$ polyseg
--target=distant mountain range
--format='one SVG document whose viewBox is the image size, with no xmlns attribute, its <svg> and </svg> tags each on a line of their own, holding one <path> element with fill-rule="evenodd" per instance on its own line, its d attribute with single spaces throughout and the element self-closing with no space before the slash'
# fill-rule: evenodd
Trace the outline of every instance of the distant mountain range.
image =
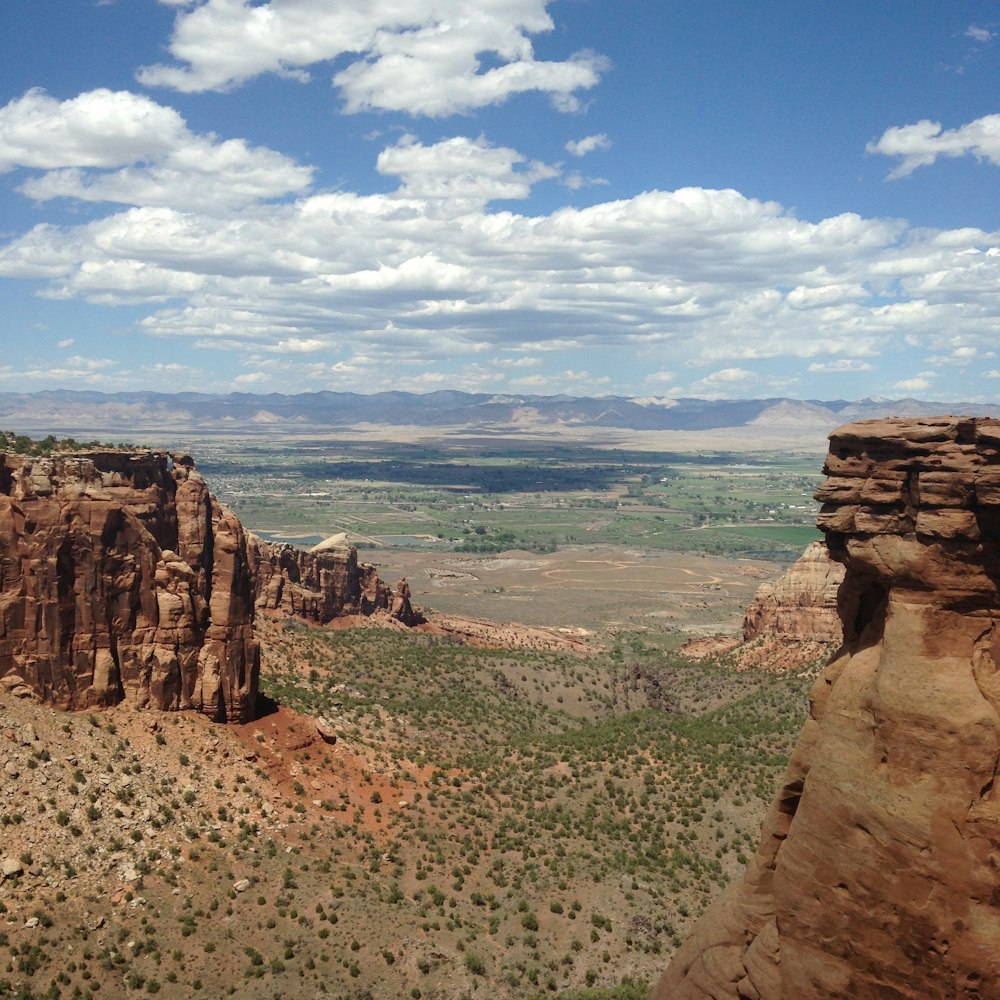
<svg viewBox="0 0 1000 1000">
<path fill-rule="evenodd" d="M 953 413 L 1000 417 L 1000 405 L 943 403 L 913 399 L 799 400 L 784 398 L 733 400 L 615 396 L 589 397 L 493 394 L 440 391 L 428 393 L 384 392 L 369 395 L 334 392 L 289 394 L 220 394 L 131 392 L 107 394 L 93 391 L 56 390 L 32 393 L 0 393 L 0 428 L 20 433 L 49 432 L 62 435 L 111 434 L 116 437 L 181 431 L 206 433 L 255 434 L 307 432 L 366 425 L 435 428 L 455 427 L 492 434 L 549 430 L 598 428 L 637 431 L 707 431 L 734 428 L 826 431 L 852 420 L 892 416 L 935 415 Z"/>
</svg>

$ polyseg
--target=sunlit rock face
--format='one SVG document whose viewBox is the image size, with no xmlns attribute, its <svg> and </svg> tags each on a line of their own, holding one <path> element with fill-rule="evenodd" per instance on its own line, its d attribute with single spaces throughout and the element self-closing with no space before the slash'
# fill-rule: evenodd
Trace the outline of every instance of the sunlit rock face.
<svg viewBox="0 0 1000 1000">
<path fill-rule="evenodd" d="M 257 697 L 259 650 L 253 632 L 253 588 L 245 533 L 237 518 L 211 495 L 190 458 L 146 451 L 134 453 L 107 451 L 35 459 L 0 453 L 0 677 L 19 677 L 38 698 L 66 709 L 107 706 L 123 701 L 160 710 L 196 709 L 220 721 L 243 722 L 252 719 Z"/>
<path fill-rule="evenodd" d="M 351 615 L 370 615 L 381 612 L 406 625 L 414 625 L 424 621 L 423 616 L 411 606 L 409 585 L 402 579 L 394 589 L 379 578 L 376 567 L 358 562 L 357 550 L 345 542 L 334 546 L 322 545 L 308 551 L 286 544 L 267 542 L 251 534 L 249 551 L 254 581 L 256 607 L 265 612 L 275 612 L 319 625 L 326 625 L 336 618 Z"/>
<path fill-rule="evenodd" d="M 807 1000 L 811 998 L 1000 998 L 1000 792 L 996 782 L 1000 742 L 1000 425 L 995 419 L 949 418 L 861 421 L 832 434 L 818 521 L 833 557 L 846 567 L 838 601 L 844 644 L 817 680 L 811 695 L 809 715 L 781 786 L 763 824 L 760 846 L 745 875 L 699 922 L 653 993 L 658 1000 L 713 997 L 746 1000 Z"/>
<path fill-rule="evenodd" d="M 745 614 L 743 626 L 743 638 L 748 641 L 762 636 L 782 639 L 839 643 L 842 637 L 842 627 L 838 612 L 838 593 L 845 573 L 843 565 L 832 558 L 825 543 L 815 541 L 807 547 L 800 558 L 776 581 L 762 584 Z"/>
</svg>

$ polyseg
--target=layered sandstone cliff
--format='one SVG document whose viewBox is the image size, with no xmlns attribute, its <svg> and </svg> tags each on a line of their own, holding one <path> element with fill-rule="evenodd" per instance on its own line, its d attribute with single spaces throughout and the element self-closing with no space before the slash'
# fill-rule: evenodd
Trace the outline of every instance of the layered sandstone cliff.
<svg viewBox="0 0 1000 1000">
<path fill-rule="evenodd" d="M 847 567 L 839 605 L 844 644 L 813 686 L 809 715 L 779 791 L 763 824 L 760 847 L 745 876 L 698 922 L 653 995 L 661 1000 L 710 997 L 746 1000 L 1000 998 L 1000 792 L 996 780 L 1000 755 L 1000 423 L 991 419 L 941 418 L 861 422 L 832 434 L 819 520 L 833 556 Z"/>
<path fill-rule="evenodd" d="M 807 547 L 800 558 L 776 581 L 762 584 L 746 612 L 743 625 L 743 639 L 747 641 L 762 636 L 799 641 L 841 642 L 842 630 L 837 607 L 837 594 L 845 572 L 843 565 L 831 558 L 826 543 L 814 542 Z"/>
<path fill-rule="evenodd" d="M 245 534 L 237 518 L 211 495 L 190 458 L 152 452 L 130 453 L 110 451 L 34 459 L 0 453 L 0 677 L 22 677 L 24 685 L 44 700 L 64 708 L 106 706 L 123 700 L 159 709 L 197 709 L 218 720 L 246 721 L 254 716 L 260 655 L 253 633 L 253 589 Z"/>
<path fill-rule="evenodd" d="M 267 542 L 251 534 L 249 549 L 257 608 L 266 612 L 276 612 L 320 625 L 327 624 L 336 618 L 348 615 L 370 615 L 381 611 L 406 625 L 416 625 L 425 619 L 412 606 L 409 586 L 403 578 L 394 589 L 379 579 L 375 566 L 358 562 L 356 549 L 348 546 L 324 547 L 308 551 L 288 545 Z"/>
</svg>

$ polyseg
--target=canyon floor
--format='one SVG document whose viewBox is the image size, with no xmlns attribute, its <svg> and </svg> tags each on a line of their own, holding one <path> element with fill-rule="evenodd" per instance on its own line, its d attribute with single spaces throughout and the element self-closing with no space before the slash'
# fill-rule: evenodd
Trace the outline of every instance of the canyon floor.
<svg viewBox="0 0 1000 1000">
<path fill-rule="evenodd" d="M 358 628 L 321 629 L 263 619 L 262 716 L 245 727 L 218 726 L 197 715 L 142 713 L 124 706 L 102 713 L 60 714 L 6 691 L 0 694 L 0 766 L 4 774 L 0 835 L 7 874 L 0 885 L 0 996 L 339 997 L 487 997 L 643 995 L 704 906 L 742 869 L 804 712 L 806 691 L 824 649 L 800 649 L 790 671 L 739 669 L 734 656 L 694 661 L 675 651 L 681 640 L 699 633 L 696 622 L 719 621 L 734 633 L 742 606 L 768 566 L 732 560 L 578 551 L 542 557 L 520 553 L 396 563 L 440 609 L 473 616 L 487 606 L 571 641 L 536 643 L 531 629 L 492 632 L 472 643 L 444 633 Z M 322 715 L 338 736 L 328 744 L 315 726 Z M 586 631 L 569 625 L 589 618 L 597 623 Z"/>
<path fill-rule="evenodd" d="M 383 443 L 369 456 L 310 441 L 295 452 L 265 441 L 236 454 L 226 441 L 204 463 L 210 481 L 252 529 L 305 544 L 346 529 L 386 580 L 408 577 L 416 604 L 434 609 L 430 624 L 416 631 L 345 619 L 326 629 L 262 617 L 261 715 L 246 727 L 219 726 L 198 715 L 141 713 L 123 705 L 106 712 L 60 714 L 0 686 L 0 998 L 165 997 L 532 998 L 607 1000 L 645 996 L 700 912 L 742 871 L 806 710 L 806 692 L 828 650 L 819 644 L 756 643 L 733 650 L 744 610 L 760 582 L 780 574 L 782 562 L 744 556 L 792 553 L 812 536 L 814 462 L 763 458 L 750 467 L 730 456 L 713 461 L 599 454 L 590 448 L 470 460 L 465 453 L 386 457 Z M 415 549 L 385 542 L 402 538 L 428 541 Z M 496 551 L 454 551 L 482 541 Z"/>
</svg>

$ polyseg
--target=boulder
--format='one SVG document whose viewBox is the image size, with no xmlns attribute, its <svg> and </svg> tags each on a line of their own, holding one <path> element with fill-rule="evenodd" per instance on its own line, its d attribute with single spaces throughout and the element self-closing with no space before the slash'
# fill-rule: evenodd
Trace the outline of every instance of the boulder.
<svg viewBox="0 0 1000 1000">
<path fill-rule="evenodd" d="M 324 742 L 328 744 L 336 744 L 338 737 L 334 728 L 325 718 L 321 717 L 316 720 L 316 728 L 318 733 Z"/>
</svg>

